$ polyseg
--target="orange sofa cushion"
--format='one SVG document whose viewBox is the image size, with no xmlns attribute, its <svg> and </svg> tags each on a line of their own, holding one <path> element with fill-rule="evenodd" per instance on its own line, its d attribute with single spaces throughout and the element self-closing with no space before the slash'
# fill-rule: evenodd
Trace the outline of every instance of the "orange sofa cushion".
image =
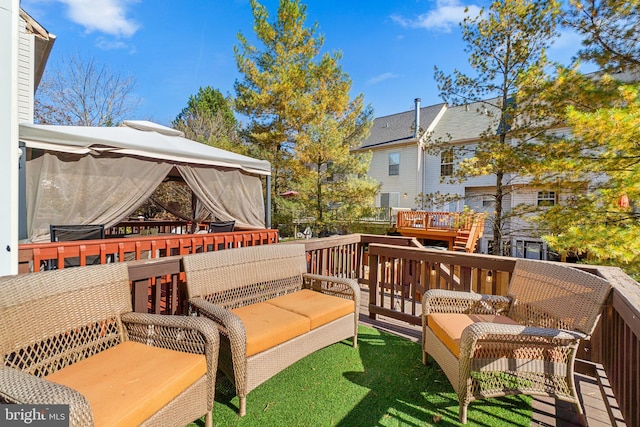
<svg viewBox="0 0 640 427">
<path fill-rule="evenodd" d="M 354 301 L 326 294 L 307 289 L 302 290 L 266 301 L 268 303 L 309 318 L 311 322 L 311 329 L 321 326 L 346 315 L 354 313 Z"/>
<path fill-rule="evenodd" d="M 427 316 L 427 325 L 433 332 L 458 359 L 460 356 L 460 343 L 463 330 L 468 326 L 474 323 L 481 322 L 485 322 L 517 325 L 518 323 L 506 316 L 447 313 L 435 313 Z"/>
<path fill-rule="evenodd" d="M 280 344 L 310 331 L 310 321 L 308 318 L 265 302 L 261 302 L 230 310 L 241 319 L 244 325 L 246 334 L 246 356 L 250 356 L 256 354 Z"/>
<path fill-rule="evenodd" d="M 60 370 L 45 377 L 47 380 L 70 387 L 85 396 L 91 407 L 94 418 L 95 426 L 121 426 L 126 427 L 139 425 L 163 407 L 205 374 L 207 370 L 205 356 L 159 348 L 131 341 L 127 341 Z"/>
</svg>

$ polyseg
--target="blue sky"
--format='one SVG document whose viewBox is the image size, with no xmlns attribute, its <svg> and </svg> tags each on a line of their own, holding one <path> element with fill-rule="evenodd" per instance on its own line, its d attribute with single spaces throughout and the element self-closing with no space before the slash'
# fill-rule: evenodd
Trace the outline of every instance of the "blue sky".
<svg viewBox="0 0 640 427">
<path fill-rule="evenodd" d="M 136 80 L 136 95 L 142 101 L 133 119 L 149 120 L 168 125 L 185 106 L 190 95 L 196 94 L 200 87 L 211 86 L 233 96 L 233 83 L 240 78 L 233 53 L 239 32 L 254 41 L 253 20 L 249 0 L 21 0 L 21 7 L 57 38 L 49 62 L 54 63 L 66 55 L 73 54 L 95 58 L 97 63 L 106 65 L 116 73 L 133 76 Z M 318 22 L 319 32 L 325 36 L 324 52 L 342 51 L 341 67 L 352 79 L 352 98 L 362 92 L 378 117 L 412 110 L 415 97 L 421 97 L 423 107 L 441 102 L 433 76 L 435 64 L 449 74 L 454 69 L 469 70 L 458 24 L 463 17 L 465 6 L 473 11 L 489 3 L 484 0 L 302 0 L 307 6 L 307 27 Z M 579 46 L 579 38 L 566 32 L 548 53 L 552 59 L 567 63 Z M 278 0 L 262 0 L 272 17 L 276 15 Z"/>
</svg>

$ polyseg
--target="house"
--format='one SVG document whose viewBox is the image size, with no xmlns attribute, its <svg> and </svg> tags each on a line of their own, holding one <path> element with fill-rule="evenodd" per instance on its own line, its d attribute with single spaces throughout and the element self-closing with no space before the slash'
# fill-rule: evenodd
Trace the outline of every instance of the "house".
<svg viewBox="0 0 640 427">
<path fill-rule="evenodd" d="M 47 61 L 57 36 L 50 33 L 30 16 L 24 10 L 20 9 L 19 18 L 18 81 L 18 114 L 20 123 L 33 123 L 34 107 L 34 95 L 43 76 Z"/>
<path fill-rule="evenodd" d="M 496 132 L 497 124 L 491 113 L 494 108 L 490 102 L 479 101 L 465 105 L 453 106 L 441 104 L 420 108 L 420 100 L 416 99 L 416 110 L 375 119 L 370 134 L 360 149 L 372 151 L 373 155 L 368 175 L 378 181 L 381 189 L 376 201 L 378 207 L 446 212 L 462 212 L 466 207 L 476 212 L 488 212 L 483 236 L 478 243 L 478 251 L 492 254 L 493 228 L 492 217 L 496 180 L 495 175 L 485 175 L 466 179 L 462 182 L 452 181 L 451 178 L 458 162 L 473 155 L 483 132 Z M 512 256 L 540 259 L 548 259 L 548 248 L 526 221 L 520 218 L 507 220 L 502 228 L 506 253 Z M 561 202 L 567 196 L 546 188 L 531 188 L 526 177 L 514 175 L 505 177 L 503 207 L 505 213 L 519 205 L 549 206 Z M 434 194 L 447 195 L 450 201 L 443 203 L 425 196 Z M 429 150 L 431 144 L 445 145 L 447 149 Z M 566 132 L 565 128 L 553 132 Z"/>
<path fill-rule="evenodd" d="M 372 151 L 372 160 L 368 175 L 378 181 L 381 189 L 376 198 L 376 206 L 388 208 L 416 208 L 415 198 L 423 192 L 422 183 L 423 168 L 420 162 L 421 156 L 419 136 L 426 132 L 431 132 L 434 126 L 447 109 L 444 103 L 422 108 L 418 97 L 413 110 L 374 119 L 370 134 L 357 151 Z"/>
<path fill-rule="evenodd" d="M 0 166 L 0 198 L 8 209 L 0 210 L 0 245 L 3 249 L 0 256 L 0 275 L 15 274 L 18 269 L 18 237 L 24 230 L 20 228 L 19 207 L 23 202 L 19 197 L 20 171 L 24 171 L 24 157 L 18 147 L 18 126 L 20 122 L 33 122 L 33 97 L 44 71 L 46 62 L 54 42 L 55 38 L 23 10 L 19 6 L 18 0 L 4 2 L 0 10 L 0 76 L 0 158 L 2 162 Z"/>
<path fill-rule="evenodd" d="M 451 196 L 452 201 L 447 204 L 426 207 L 430 209 L 447 212 L 460 212 L 466 207 L 476 212 L 484 212 L 488 214 L 483 238 L 479 242 L 479 250 L 483 253 L 492 253 L 493 231 L 492 214 L 495 202 L 496 175 L 484 175 L 466 179 L 462 182 L 453 182 L 449 179 L 452 175 L 458 162 L 473 156 L 484 132 L 496 132 L 497 128 L 495 103 L 480 101 L 471 104 L 448 107 L 431 134 L 425 135 L 428 143 L 442 143 L 447 145 L 448 149 L 440 151 L 437 155 L 424 155 L 424 194 L 438 193 Z M 518 206 L 530 206 L 534 208 L 550 206 L 560 203 L 570 195 L 547 188 L 535 188 L 530 186 L 528 178 L 516 173 L 504 176 L 502 205 L 504 214 Z M 548 259 L 548 248 L 529 223 L 521 215 L 506 219 L 502 229 L 504 246 L 508 255 L 518 257 L 537 259 Z M 549 131 L 558 134 L 566 133 L 568 129 L 556 129 Z"/>
</svg>

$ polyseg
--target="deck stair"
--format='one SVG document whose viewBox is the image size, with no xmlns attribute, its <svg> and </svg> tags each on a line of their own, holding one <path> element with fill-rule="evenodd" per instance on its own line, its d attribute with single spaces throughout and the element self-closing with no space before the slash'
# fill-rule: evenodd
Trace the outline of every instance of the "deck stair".
<svg viewBox="0 0 640 427">
<path fill-rule="evenodd" d="M 454 240 L 453 249 L 454 251 L 458 251 L 472 253 L 476 251 L 478 241 L 482 236 L 484 228 L 484 217 L 479 217 L 474 219 L 470 229 L 458 229 Z"/>
</svg>

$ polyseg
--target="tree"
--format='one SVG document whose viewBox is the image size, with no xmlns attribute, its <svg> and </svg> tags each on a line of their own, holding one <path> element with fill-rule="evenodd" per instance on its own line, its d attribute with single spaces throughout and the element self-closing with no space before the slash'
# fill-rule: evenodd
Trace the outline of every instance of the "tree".
<svg viewBox="0 0 640 427">
<path fill-rule="evenodd" d="M 469 76 L 457 70 L 451 75 L 447 75 L 436 67 L 435 77 L 444 100 L 457 106 L 482 101 L 484 113 L 493 120 L 491 125 L 483 132 L 477 145 L 471 147 L 463 146 L 455 147 L 454 153 L 459 162 L 453 173 L 452 179 L 462 183 L 473 176 L 495 175 L 495 185 L 490 196 L 494 199 L 495 207 L 492 219 L 494 253 L 501 253 L 503 234 L 510 213 L 503 210 L 503 202 L 516 178 L 531 167 L 541 146 L 536 139 L 544 129 L 552 125 L 545 116 L 538 114 L 543 110 L 533 90 L 522 90 L 537 87 L 545 80 L 545 68 L 548 64 L 545 51 L 556 35 L 557 18 L 559 13 L 559 4 L 555 1 L 504 0 L 492 2 L 488 10 L 483 9 L 477 17 L 467 16 L 462 23 L 463 39 L 467 44 L 466 51 L 469 55 L 469 63 L 476 75 Z M 433 154 L 452 149 L 445 141 L 431 141 L 427 149 Z"/>
<path fill-rule="evenodd" d="M 198 94 L 190 96 L 187 105 L 178 115 L 171 125 L 176 129 L 183 131 L 187 138 L 226 150 L 248 155 L 248 149 L 241 141 L 238 134 L 238 124 L 231 107 L 231 101 L 225 98 L 219 90 L 207 86 L 199 89 Z"/>
<path fill-rule="evenodd" d="M 637 67 L 640 62 L 640 46 L 637 34 L 628 28 L 637 28 L 640 23 L 637 3 L 602 1 L 572 2 L 568 23 L 585 36 L 585 46 L 578 59 L 597 62 L 604 70 L 595 76 L 583 76 L 576 68 L 560 67 L 557 76 L 540 95 L 551 105 L 556 105 L 556 114 L 565 116 L 572 133 L 561 140 L 550 142 L 557 156 L 547 162 L 546 167 L 560 176 L 565 184 L 590 182 L 589 190 L 575 194 L 568 204 L 556 206 L 540 215 L 537 222 L 548 231 L 542 236 L 554 249 L 563 254 L 571 253 L 586 254 L 588 262 L 619 265 L 636 277 L 640 276 L 640 150 L 637 142 L 640 138 L 640 88 Z M 548 171 L 540 169 L 543 174 L 550 175 Z"/>
<path fill-rule="evenodd" d="M 34 119 L 36 123 L 62 125 L 93 126 L 114 126 L 118 124 L 137 108 L 140 100 L 133 95 L 135 84 L 134 77 L 121 75 L 110 70 L 107 66 L 97 64 L 94 58 L 85 59 L 76 54 L 62 58 L 52 69 L 48 68 L 36 94 L 34 109 Z"/>
<path fill-rule="evenodd" d="M 637 29 L 640 21 L 640 4 L 636 1 L 602 0 L 571 0 L 566 14 L 565 23 L 583 36 L 583 48 L 579 54 L 581 59 L 594 62 L 606 71 L 617 72 L 640 66 L 640 34 Z"/>
<path fill-rule="evenodd" d="M 279 197 L 280 193 L 297 188 L 305 194 L 298 202 L 298 209 L 309 210 L 311 203 L 317 220 L 321 222 L 328 206 L 340 203 L 346 207 L 354 197 L 347 194 L 338 197 L 337 192 L 327 190 L 338 186 L 329 184 L 326 175 L 336 172 L 361 195 L 371 194 L 370 184 L 353 176 L 366 161 L 365 157 L 351 154 L 349 149 L 358 145 L 371 125 L 371 111 L 363 106 L 362 96 L 349 102 L 350 80 L 338 65 L 340 53 L 319 55 L 325 39 L 316 33 L 318 24 L 306 28 L 306 7 L 298 1 L 281 0 L 274 23 L 269 23 L 269 15 L 265 7 L 252 0 L 256 36 L 262 44 L 262 50 L 252 44 L 241 34 L 237 35 L 241 45 L 235 47 L 236 60 L 243 79 L 236 82 L 236 111 L 250 118 L 245 132 L 257 155 L 270 161 L 273 169 L 273 205 L 275 222 L 281 214 L 279 208 L 292 203 Z M 354 168 L 349 175 L 344 172 L 349 167 Z"/>
<path fill-rule="evenodd" d="M 591 180 L 592 184 L 589 192 L 574 197 L 569 204 L 558 206 L 542 214 L 539 220 L 549 231 L 544 237 L 551 247 L 564 254 L 569 253 L 587 254 L 587 260 L 593 263 L 619 265 L 637 277 L 640 273 L 640 169 L 640 106 L 639 95 L 640 85 L 623 85 L 618 102 L 592 111 L 581 111 L 573 107 L 568 108 L 567 120 L 573 131 L 572 141 L 579 146 L 598 146 L 595 150 L 587 149 L 580 155 L 566 157 L 556 163 L 557 167 L 570 166 L 574 177 Z"/>
<path fill-rule="evenodd" d="M 296 156 L 294 186 L 301 195 L 302 211 L 315 218 L 315 225 L 318 230 L 327 229 L 327 222 L 326 214 L 333 209 L 335 214 L 334 221 L 346 227 L 350 222 L 367 214 L 372 206 L 373 199 L 378 190 L 378 185 L 375 181 L 365 177 L 371 158 L 371 153 L 353 153 L 352 149 L 358 147 L 370 128 L 371 122 L 371 109 L 363 110 L 362 103 L 362 95 L 349 104 L 343 105 L 344 111 L 331 113 L 319 111 L 318 116 L 305 128 L 305 132 L 300 134 L 295 150 Z"/>
</svg>

